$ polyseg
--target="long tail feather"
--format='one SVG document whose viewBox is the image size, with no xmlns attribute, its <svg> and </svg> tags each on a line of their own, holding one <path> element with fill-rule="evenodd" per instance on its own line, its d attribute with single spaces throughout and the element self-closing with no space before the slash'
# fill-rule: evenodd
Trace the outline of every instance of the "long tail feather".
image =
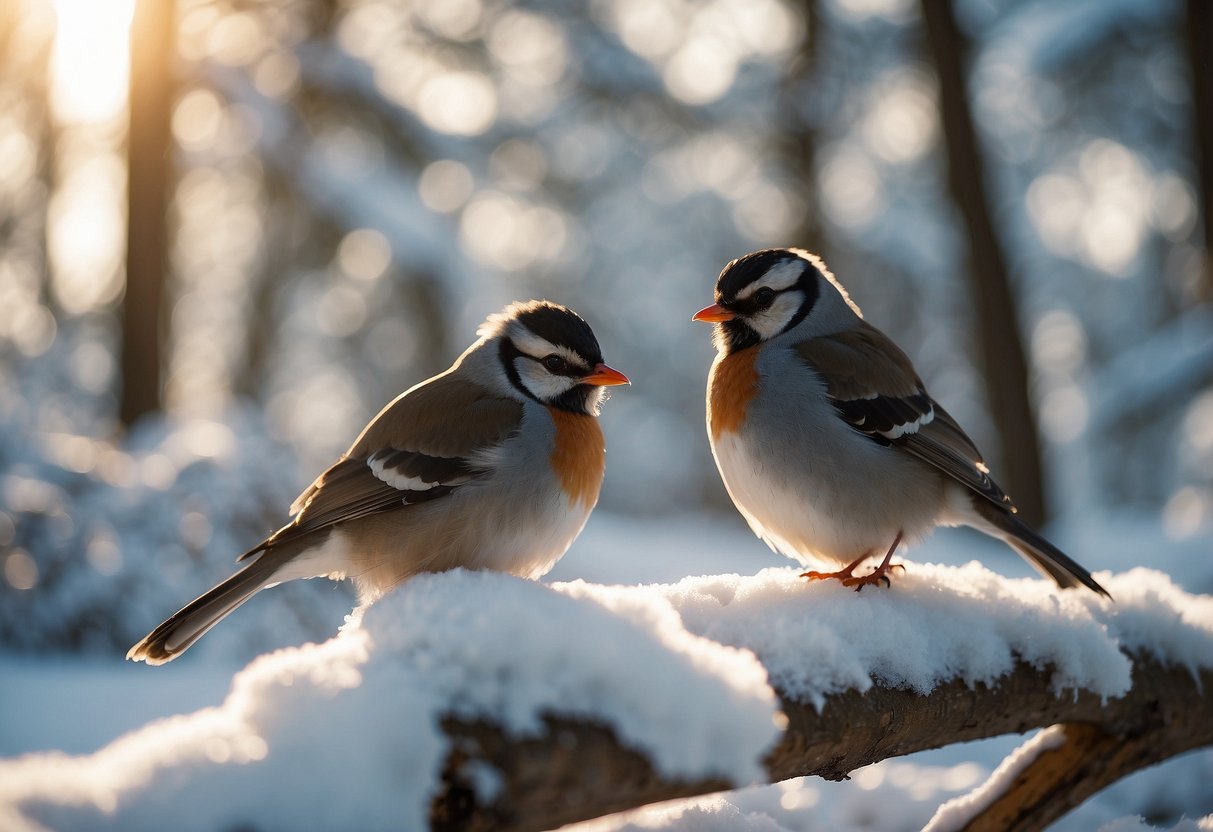
<svg viewBox="0 0 1213 832">
<path fill-rule="evenodd" d="M 1111 595 L 1091 576 L 1090 572 L 1061 551 L 1015 515 L 1001 508 L 975 499 L 973 503 L 976 510 L 993 528 L 990 533 L 1002 539 L 1041 572 L 1051 578 L 1061 587 L 1085 586 L 1098 594 L 1111 599 Z"/>
<path fill-rule="evenodd" d="M 183 653 L 216 624 L 269 584 L 279 562 L 277 558 L 267 563 L 267 554 L 188 604 L 161 624 L 129 650 L 126 659 L 136 661 L 145 661 L 150 665 L 159 665 L 169 662 Z"/>
</svg>

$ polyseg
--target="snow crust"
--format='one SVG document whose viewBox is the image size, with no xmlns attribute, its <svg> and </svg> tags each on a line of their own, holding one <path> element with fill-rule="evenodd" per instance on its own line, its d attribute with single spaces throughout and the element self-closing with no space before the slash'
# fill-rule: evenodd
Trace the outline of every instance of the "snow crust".
<svg viewBox="0 0 1213 832">
<path fill-rule="evenodd" d="M 1107 697 L 1122 695 L 1130 686 L 1130 662 L 1121 650 L 1140 651 L 1193 670 L 1213 666 L 1213 598 L 1185 594 L 1165 574 L 1142 568 L 1099 578 L 1117 600 L 1113 604 L 1088 592 L 1062 591 L 1040 579 L 1005 579 L 974 561 L 959 567 L 910 563 L 891 590 L 856 593 L 833 581 L 807 585 L 796 577 L 799 569 L 770 568 L 751 578 L 717 576 L 689 578 L 663 589 L 692 631 L 722 643 L 750 648 L 759 656 L 776 686 L 788 694 L 821 705 L 829 694 L 851 689 L 866 690 L 877 682 L 927 693 L 940 683 L 958 678 L 969 684 L 990 683 L 1013 668 L 1017 658 L 1039 668 L 1053 664 L 1055 690 L 1086 688 Z"/>
<path fill-rule="evenodd" d="M 1057 692 L 1080 686 L 1114 698 L 1129 689 L 1129 664 L 1124 652 L 1143 652 L 1192 670 L 1213 666 L 1213 598 L 1186 594 L 1164 574 L 1143 568 L 1098 578 L 1117 599 L 1114 604 L 1086 592 L 1057 590 L 1042 580 L 1005 579 L 974 562 L 957 567 L 912 563 L 891 590 L 854 592 L 833 583 L 806 584 L 793 568 L 769 568 L 753 576 L 719 575 L 641 586 L 607 586 L 579 580 L 547 586 L 499 574 L 461 571 L 419 577 L 350 620 L 336 638 L 263 656 L 238 674 L 223 705 L 150 723 L 90 755 L 36 754 L 0 763 L 0 828 L 7 830 L 289 828 L 421 829 L 447 746 L 438 724 L 444 714 L 491 719 L 517 735 L 538 731 L 545 713 L 602 720 L 670 777 L 724 776 L 739 785 L 761 779 L 760 759 L 778 737 L 783 718 L 773 688 L 820 705 L 830 693 L 882 683 L 926 692 L 943 681 L 994 683 L 1019 660 L 1053 668 Z M 680 803 L 665 828 L 777 830 L 769 816 L 728 803 Z M 482 768 L 471 779 L 489 798 L 500 786 L 499 773 Z M 971 786 L 980 774 L 965 769 L 963 781 Z"/>
<path fill-rule="evenodd" d="M 1030 740 L 1005 758 L 989 778 L 980 786 L 968 794 L 952 799 L 940 807 L 922 832 L 950 832 L 961 829 L 977 815 L 1007 791 L 1011 784 L 1043 753 L 1061 747 L 1065 741 L 1065 731 L 1061 725 L 1053 725 L 1039 732 Z"/>
<path fill-rule="evenodd" d="M 760 777 L 760 757 L 779 735 L 777 702 L 754 655 L 686 632 L 671 606 L 655 598 L 608 591 L 590 600 L 501 574 L 456 572 L 420 577 L 372 607 L 329 642 L 284 650 L 258 659 L 236 677 L 223 705 L 152 723 L 90 755 L 38 754 L 0 763 L 0 827 L 6 830 L 294 828 L 331 829 L 420 829 L 447 747 L 437 727 L 443 713 L 492 719 L 519 735 L 538 730 L 544 713 L 590 716 L 612 725 L 623 741 L 645 752 L 666 776 L 722 776 L 744 783 Z M 492 788 L 493 774 L 481 771 L 474 780 Z"/>
</svg>

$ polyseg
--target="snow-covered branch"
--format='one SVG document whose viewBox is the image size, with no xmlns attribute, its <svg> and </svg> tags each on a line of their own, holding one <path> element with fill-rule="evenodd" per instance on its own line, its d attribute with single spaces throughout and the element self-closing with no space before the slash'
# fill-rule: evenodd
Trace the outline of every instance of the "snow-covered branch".
<svg viewBox="0 0 1213 832">
<path fill-rule="evenodd" d="M 1192 672 L 1140 656 L 1134 661 L 1133 686 L 1126 695 L 1105 701 L 1090 690 L 1059 692 L 1052 685 L 1053 669 L 1022 664 L 991 686 L 952 681 L 927 694 L 887 686 L 829 696 L 823 709 L 785 698 L 781 704 L 788 726 L 778 745 L 765 759 L 766 777 L 771 783 L 806 774 L 840 780 L 853 770 L 884 759 L 961 742 L 1057 725 L 1059 742 L 1011 777 L 1001 773 L 975 793 L 942 808 L 931 830 L 1026 830 L 1042 828 L 1117 779 L 1186 751 L 1213 744 L 1213 671 Z M 681 780 L 659 777 L 645 757 L 615 740 L 609 729 L 596 723 L 548 717 L 542 736 L 516 740 L 491 723 L 449 720 L 443 725 L 455 748 L 444 771 L 444 782 L 434 804 L 434 829 L 541 830 L 659 801 L 722 790 L 737 784 L 721 779 Z M 487 800 L 475 790 L 476 777 L 494 771 L 496 787 Z"/>
<path fill-rule="evenodd" d="M 834 780 L 880 760 L 961 742 L 1058 725 L 1060 742 L 1013 777 L 997 776 L 972 796 L 957 800 L 941 811 L 932 830 L 1030 830 L 1042 828 L 1116 780 L 1184 752 L 1213 744 L 1213 673 L 1166 666 L 1140 656 L 1133 663 L 1133 689 L 1109 702 L 1085 689 L 1061 694 L 1052 687 L 1053 668 L 1039 669 L 1022 663 L 992 686 L 950 682 L 926 695 L 885 686 L 830 696 L 822 710 L 803 702 L 782 700 L 788 728 L 764 763 L 770 783 L 810 774 Z M 443 830 L 542 830 L 663 800 L 717 791 L 736 785 L 724 779 L 669 780 L 656 774 L 648 759 L 620 743 L 604 725 L 549 716 L 541 736 L 515 740 L 495 724 L 448 719 L 443 726 L 454 747 L 443 774 L 443 789 L 434 800 L 434 827 Z M 486 770 L 501 776 L 487 800 L 479 794 L 473 783 Z"/>
<path fill-rule="evenodd" d="M 237 675 L 223 705 L 148 725 L 89 755 L 42 754 L 0 763 L 0 829 L 302 829 L 545 828 L 663 799 L 806 774 L 835 778 L 872 761 L 955 742 L 1057 724 L 1087 723 L 1132 748 L 1147 744 L 1156 758 L 1210 742 L 1213 680 L 1213 599 L 1186 594 L 1161 573 L 1142 569 L 1098 578 L 1117 597 L 1115 603 L 1034 580 L 1006 580 L 973 563 L 958 568 L 913 564 L 891 590 L 857 594 L 837 585 L 805 585 L 792 569 L 768 569 L 753 577 L 704 576 L 669 585 L 603 586 L 579 582 L 548 586 L 491 573 L 454 572 L 420 577 L 377 603 L 330 641 L 263 656 Z M 1013 794 L 998 781 L 974 796 L 970 810 L 949 813 L 966 821 Z M 156 669 L 130 666 L 154 684 Z"/>
</svg>

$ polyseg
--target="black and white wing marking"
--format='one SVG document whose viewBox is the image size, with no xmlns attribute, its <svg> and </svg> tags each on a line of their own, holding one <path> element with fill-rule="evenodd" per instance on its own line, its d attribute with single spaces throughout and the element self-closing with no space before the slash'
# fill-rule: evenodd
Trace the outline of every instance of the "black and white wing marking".
<svg viewBox="0 0 1213 832">
<path fill-rule="evenodd" d="M 523 408 L 519 402 L 492 394 L 479 386 L 456 378 L 448 372 L 409 390 L 386 407 L 366 428 L 342 458 L 322 474 L 297 499 L 290 509 L 295 519 L 241 559 L 279 542 L 294 539 L 337 524 L 350 522 L 369 515 L 448 497 L 461 487 L 492 473 L 494 451 L 520 428 Z"/>
<path fill-rule="evenodd" d="M 976 447 L 951 416 L 927 394 L 909 359 L 888 337 L 863 321 L 855 329 L 834 335 L 815 338 L 797 345 L 797 353 L 826 383 L 829 399 L 841 418 L 857 431 L 879 444 L 898 447 L 914 455 L 991 502 L 1009 511 L 1015 511 L 1011 500 L 991 477 Z"/>
</svg>

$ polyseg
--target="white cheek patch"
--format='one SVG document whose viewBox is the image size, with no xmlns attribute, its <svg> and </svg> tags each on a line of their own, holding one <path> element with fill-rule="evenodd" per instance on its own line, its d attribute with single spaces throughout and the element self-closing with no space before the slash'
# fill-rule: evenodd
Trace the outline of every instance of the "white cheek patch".
<svg viewBox="0 0 1213 832">
<path fill-rule="evenodd" d="M 781 333 L 798 311 L 804 299 L 803 293 L 799 291 L 787 291 L 778 295 L 770 308 L 751 315 L 746 318 L 746 323 L 758 333 L 762 340 L 767 340 Z"/>
<path fill-rule="evenodd" d="M 417 477 L 407 476 L 393 469 L 385 469 L 384 459 L 372 459 L 368 461 L 368 465 L 375 477 L 381 481 L 397 489 L 407 491 L 426 491 L 439 484 L 426 481 Z"/>
<path fill-rule="evenodd" d="M 527 357 L 523 356 L 513 360 L 522 385 L 533 395 L 542 401 L 551 401 L 576 386 L 579 380 L 566 376 L 560 376 L 552 374 L 542 367 L 538 362 Z"/>
</svg>

